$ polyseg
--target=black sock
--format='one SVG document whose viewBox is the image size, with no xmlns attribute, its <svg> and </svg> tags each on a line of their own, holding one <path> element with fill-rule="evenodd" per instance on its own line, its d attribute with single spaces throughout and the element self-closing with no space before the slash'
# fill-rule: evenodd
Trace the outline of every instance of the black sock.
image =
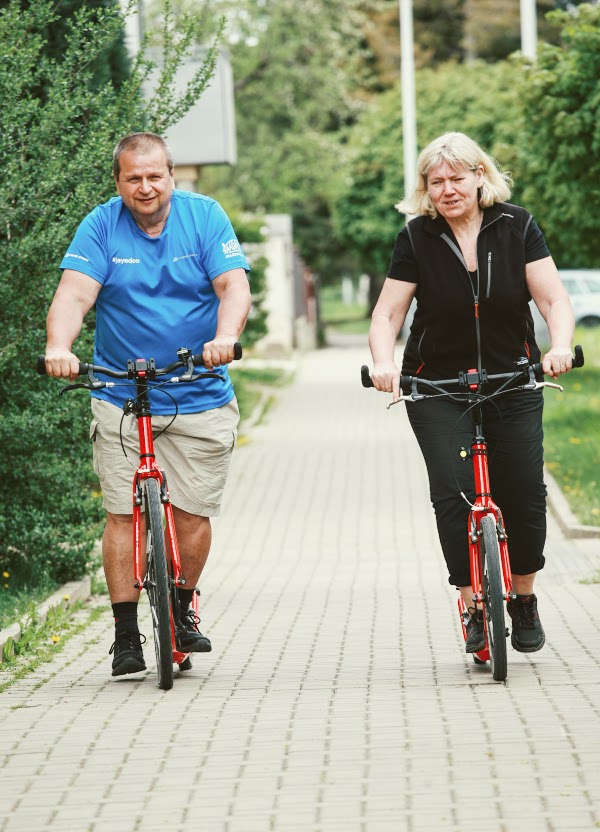
<svg viewBox="0 0 600 832">
<path fill-rule="evenodd" d="M 115 629 L 116 633 L 129 632 L 138 632 L 137 613 L 138 606 L 137 602 L 121 602 L 112 604 L 112 608 L 115 621 Z"/>
<path fill-rule="evenodd" d="M 180 619 L 186 614 L 189 609 L 195 590 L 193 589 L 185 589 L 178 586 L 177 592 L 179 603 L 179 607 Z"/>
</svg>

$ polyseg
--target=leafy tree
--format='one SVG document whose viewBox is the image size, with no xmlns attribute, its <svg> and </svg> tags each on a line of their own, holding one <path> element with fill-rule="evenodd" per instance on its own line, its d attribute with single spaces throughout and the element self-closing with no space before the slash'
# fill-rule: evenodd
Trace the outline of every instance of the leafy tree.
<svg viewBox="0 0 600 832">
<path fill-rule="evenodd" d="M 560 44 L 546 45 L 540 49 L 537 63 L 525 69 L 519 92 L 523 110 L 518 145 L 515 152 L 515 167 L 518 173 L 517 180 L 524 182 L 520 192 L 524 204 L 534 213 L 544 232 L 554 258 L 561 267 L 600 267 L 600 250 L 598 244 L 600 217 L 600 6 L 584 4 L 571 11 L 552 12 L 551 21 L 560 28 Z"/>
<path fill-rule="evenodd" d="M 58 0 L 55 4 L 55 17 L 48 21 L 44 31 L 40 33 L 45 40 L 44 53 L 47 58 L 60 62 L 67 49 L 70 24 L 74 14 L 84 6 L 95 9 L 119 8 L 119 0 Z M 109 80 L 118 88 L 130 74 L 130 61 L 125 44 L 124 29 L 120 30 L 110 44 L 90 62 L 91 82 L 93 86 L 101 86 Z M 28 9 L 35 4 L 38 0 L 21 0 L 21 8 Z M 0 0 L 0 10 L 10 6 L 10 0 Z"/>
<path fill-rule="evenodd" d="M 333 235 L 330 214 L 331 196 L 344 133 L 362 109 L 361 91 L 369 87 L 368 47 L 365 38 L 366 9 L 376 6 L 376 0 L 308 0 L 300 5 L 294 0 L 215 0 L 213 8 L 227 17 L 226 38 L 231 51 L 235 88 L 238 158 L 235 168 L 203 169 L 202 190 L 234 200 L 247 212 L 289 213 L 293 216 L 295 240 L 306 263 L 327 277 L 333 260 L 338 264 L 345 258 Z M 162 0 L 155 0 L 148 5 L 147 26 L 153 27 L 162 14 Z M 194 0 L 177 0 L 178 10 L 186 10 Z"/>
<path fill-rule="evenodd" d="M 510 54 L 521 49 L 520 13 L 520 4 L 514 0 L 467 0 L 465 7 L 465 19 L 464 36 L 465 56 L 470 59 L 478 58 L 493 62 L 507 58 Z M 539 42 L 557 42 L 559 37 L 559 28 L 548 13 L 557 8 L 573 8 L 583 0 L 536 0 L 537 24 L 537 33 Z"/>
<path fill-rule="evenodd" d="M 396 88 L 377 98 L 352 132 L 345 164 L 340 175 L 334 214 L 336 232 L 360 258 L 360 269 L 373 276 L 376 295 L 388 267 L 395 238 L 404 223 L 404 217 L 395 210 L 394 205 L 399 202 L 404 192 L 401 100 L 400 91 Z M 499 142 L 498 127 L 501 121 L 505 131 L 502 136 L 509 134 L 514 109 L 513 88 L 517 67 L 506 64 L 488 65 L 480 61 L 466 65 L 448 63 L 437 68 L 420 70 L 417 75 L 418 143 L 422 148 L 437 136 L 449 130 L 460 130 L 470 135 L 491 153 L 500 155 L 505 148 Z"/>
<path fill-rule="evenodd" d="M 246 210 L 291 213 L 294 224 L 294 235 L 302 256 L 313 268 L 327 276 L 332 261 L 343 257 L 332 232 L 330 217 L 330 196 L 339 159 L 340 137 L 348 125 L 353 123 L 362 106 L 355 94 L 364 76 L 362 25 L 365 19 L 358 0 L 311 0 L 300 7 L 294 0 L 263 3 L 258 0 L 248 0 L 244 5 L 245 15 L 234 18 L 229 25 L 238 42 L 232 45 L 238 137 L 238 161 L 235 168 L 216 172 L 213 186 L 233 189 Z"/>
<path fill-rule="evenodd" d="M 213 72 L 217 48 L 212 49 L 187 90 L 176 96 L 173 81 L 177 67 L 199 35 L 199 20 L 187 17 L 175 34 L 168 5 L 164 26 L 164 58 L 154 96 L 146 101 L 140 91 L 153 67 L 142 50 L 129 75 L 117 84 L 97 72 L 102 58 L 122 39 L 123 21 L 119 8 L 111 3 L 83 3 L 65 22 L 64 48 L 58 57 L 48 50 L 50 34 L 59 23 L 60 9 L 53 0 L 36 0 L 30 3 L 13 0 L 0 10 L 0 41 L 3 59 L 0 63 L 0 149 L 2 222 L 0 226 L 0 440 L 3 456 L 3 476 L 0 482 L 0 561 L 2 567 L 28 581 L 48 573 L 58 581 L 82 574 L 98 529 L 99 512 L 88 457 L 86 396 L 73 395 L 58 400 L 56 383 L 34 377 L 35 357 L 45 344 L 45 315 L 58 281 L 57 266 L 81 218 L 93 207 L 114 194 L 110 160 L 115 142 L 123 135 L 139 128 L 161 132 L 181 117 L 202 92 Z M 83 356 L 91 352 L 91 325 L 89 321 L 76 347 Z"/>
</svg>

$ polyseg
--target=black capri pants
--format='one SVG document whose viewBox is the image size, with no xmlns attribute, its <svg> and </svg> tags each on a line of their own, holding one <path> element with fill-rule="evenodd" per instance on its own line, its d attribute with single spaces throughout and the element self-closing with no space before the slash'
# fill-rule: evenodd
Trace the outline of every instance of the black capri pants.
<svg viewBox="0 0 600 832">
<path fill-rule="evenodd" d="M 509 392 L 482 404 L 483 430 L 488 446 L 491 493 L 502 512 L 507 533 L 512 574 L 525 575 L 541 570 L 546 562 L 543 553 L 546 535 L 546 488 L 543 477 L 543 396 L 541 392 Z M 470 507 L 460 494 L 461 489 L 472 503 L 474 496 L 473 464 L 470 458 L 463 462 L 458 454 L 462 447 L 469 449 L 473 434 L 469 404 L 444 398 L 423 400 L 406 404 L 408 417 L 424 457 L 429 477 L 431 500 L 435 513 L 439 537 L 449 573 L 449 582 L 457 587 L 471 585 L 467 527 Z"/>
</svg>

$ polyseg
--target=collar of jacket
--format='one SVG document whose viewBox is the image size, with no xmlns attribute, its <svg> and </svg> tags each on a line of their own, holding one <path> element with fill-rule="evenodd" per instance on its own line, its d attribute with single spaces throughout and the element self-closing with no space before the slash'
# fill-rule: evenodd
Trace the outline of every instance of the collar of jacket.
<svg viewBox="0 0 600 832">
<path fill-rule="evenodd" d="M 452 234 L 451 229 L 445 218 L 439 215 L 434 219 L 426 215 L 423 227 L 425 232 L 434 236 L 440 236 L 445 233 Z M 480 230 L 484 229 L 487 225 L 504 215 L 501 204 L 496 203 L 491 206 L 484 209 L 482 222 Z"/>
</svg>

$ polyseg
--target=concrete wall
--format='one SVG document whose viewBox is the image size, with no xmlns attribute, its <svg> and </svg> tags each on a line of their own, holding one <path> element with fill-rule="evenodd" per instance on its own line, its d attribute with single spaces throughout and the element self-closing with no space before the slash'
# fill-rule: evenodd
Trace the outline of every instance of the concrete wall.
<svg viewBox="0 0 600 832">
<path fill-rule="evenodd" d="M 268 261 L 266 273 L 266 296 L 264 306 L 267 311 L 268 334 L 256 344 L 254 349 L 257 354 L 275 356 L 287 356 L 294 348 L 309 349 L 316 347 L 316 305 L 310 273 L 294 248 L 291 216 L 284 214 L 270 214 L 265 217 L 265 243 L 255 246 L 244 246 L 251 258 L 253 250 L 265 256 Z"/>
</svg>

